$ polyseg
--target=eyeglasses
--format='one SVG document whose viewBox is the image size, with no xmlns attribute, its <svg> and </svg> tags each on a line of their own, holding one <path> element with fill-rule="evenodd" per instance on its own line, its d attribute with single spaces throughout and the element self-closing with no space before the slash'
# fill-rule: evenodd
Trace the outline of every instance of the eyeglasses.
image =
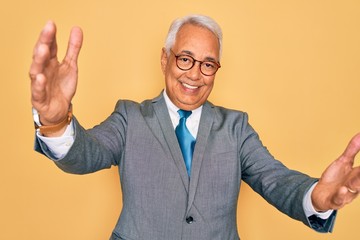
<svg viewBox="0 0 360 240">
<path fill-rule="evenodd" d="M 176 59 L 176 64 L 178 68 L 184 71 L 190 70 L 194 66 L 196 62 L 199 62 L 200 66 L 199 64 L 200 71 L 203 75 L 207 76 L 211 76 L 215 74 L 220 67 L 221 67 L 219 63 L 211 61 L 200 61 L 195 59 L 191 56 L 190 55 L 182 54 L 176 55 L 170 48 L 171 53 L 173 53 Z"/>
</svg>

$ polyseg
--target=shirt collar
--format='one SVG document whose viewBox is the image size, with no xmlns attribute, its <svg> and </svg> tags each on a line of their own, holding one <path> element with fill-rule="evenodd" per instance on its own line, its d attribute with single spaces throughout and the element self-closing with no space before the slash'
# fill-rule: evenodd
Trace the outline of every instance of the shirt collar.
<svg viewBox="0 0 360 240">
<path fill-rule="evenodd" d="M 177 116 L 175 117 L 179 118 L 179 116 L 177 112 L 180 108 L 178 107 L 171 101 L 166 92 L 166 89 L 164 89 L 163 94 L 165 100 L 170 116 Z M 192 114 L 189 118 L 196 116 L 198 117 L 196 118 L 200 118 L 201 113 L 202 109 L 202 104 L 201 106 L 193 110 L 192 109 Z"/>
</svg>

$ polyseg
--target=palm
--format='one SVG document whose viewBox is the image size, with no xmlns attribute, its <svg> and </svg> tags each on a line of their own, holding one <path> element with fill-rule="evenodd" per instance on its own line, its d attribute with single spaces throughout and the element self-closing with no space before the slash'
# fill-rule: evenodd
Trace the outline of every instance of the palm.
<svg viewBox="0 0 360 240">
<path fill-rule="evenodd" d="M 322 175 L 313 193 L 312 197 L 313 203 L 316 209 L 319 210 L 338 209 L 349 203 L 359 195 L 353 191 L 359 192 L 360 188 L 360 167 L 353 167 L 356 154 L 360 151 L 360 134 L 357 134 L 350 142 L 343 154 L 328 167 Z"/>
<path fill-rule="evenodd" d="M 30 75 L 32 82 L 31 86 L 32 92 L 32 105 L 40 114 L 42 123 L 52 124 L 58 122 L 66 116 L 70 104 L 76 90 L 78 72 L 77 65 L 77 59 L 82 43 L 82 31 L 78 28 L 74 28 L 71 33 L 67 53 L 64 59 L 61 63 L 57 60 L 56 28 L 54 24 L 50 22 L 46 26 L 40 35 L 39 39 L 34 49 L 33 61 L 30 70 Z"/>
</svg>

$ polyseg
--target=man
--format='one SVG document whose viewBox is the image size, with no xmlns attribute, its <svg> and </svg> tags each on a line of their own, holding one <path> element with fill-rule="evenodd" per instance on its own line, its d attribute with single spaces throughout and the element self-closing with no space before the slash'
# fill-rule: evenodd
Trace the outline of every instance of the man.
<svg viewBox="0 0 360 240">
<path fill-rule="evenodd" d="M 75 27 L 71 33 L 67 53 L 62 63 L 57 61 L 54 23 L 50 22 L 44 28 L 35 47 L 30 73 L 34 119 L 37 126 L 36 150 L 48 156 L 64 171 L 79 174 L 88 173 L 118 165 L 123 194 L 123 208 L 118 222 L 110 239 L 239 239 L 236 222 L 236 208 L 241 180 L 246 182 L 269 202 L 281 211 L 320 232 L 332 231 L 336 211 L 356 198 L 360 189 L 360 169 L 353 167 L 354 158 L 360 149 L 360 134 L 353 138 L 343 154 L 327 168 L 320 179 L 313 179 L 301 173 L 288 169 L 272 157 L 262 144 L 257 134 L 248 123 L 246 113 L 230 110 L 216 106 L 207 101 L 215 80 L 215 75 L 220 67 L 222 36 L 221 29 L 214 20 L 206 16 L 192 15 L 177 20 L 171 25 L 161 57 L 161 67 L 165 77 L 165 90 L 156 98 L 139 103 L 119 100 L 113 113 L 101 124 L 90 130 L 84 130 L 76 119 L 72 117 L 71 102 L 76 90 L 77 74 L 77 59 L 82 43 L 82 31 Z M 69 139 L 73 143 L 68 148 L 63 146 Z M 188 145 L 183 141 L 185 137 Z"/>
</svg>

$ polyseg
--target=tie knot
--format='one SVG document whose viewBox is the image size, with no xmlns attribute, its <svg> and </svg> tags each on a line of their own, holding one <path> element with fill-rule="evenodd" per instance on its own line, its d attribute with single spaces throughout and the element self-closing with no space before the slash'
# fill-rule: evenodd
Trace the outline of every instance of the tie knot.
<svg viewBox="0 0 360 240">
<path fill-rule="evenodd" d="M 187 119 L 192 113 L 192 111 L 189 111 L 180 109 L 179 108 L 178 113 L 180 117 L 181 118 L 183 118 Z"/>
</svg>

